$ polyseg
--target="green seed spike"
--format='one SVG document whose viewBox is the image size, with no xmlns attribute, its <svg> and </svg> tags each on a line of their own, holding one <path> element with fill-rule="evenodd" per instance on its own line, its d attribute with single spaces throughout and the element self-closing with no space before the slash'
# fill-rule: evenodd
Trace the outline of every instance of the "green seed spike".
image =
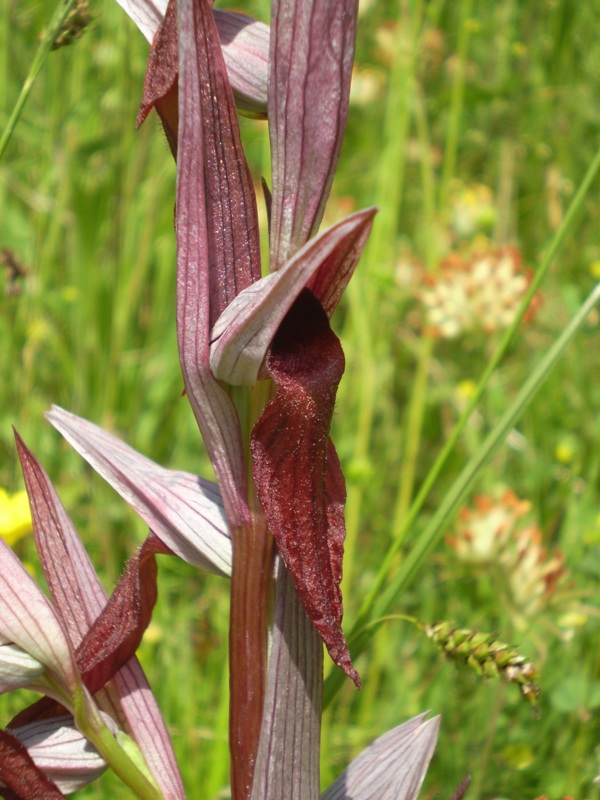
<svg viewBox="0 0 600 800">
<path fill-rule="evenodd" d="M 93 19 L 92 13 L 90 12 L 88 0 L 76 0 L 75 4 L 69 12 L 51 49 L 55 50 L 73 43 L 82 36 L 85 30 Z"/>
<path fill-rule="evenodd" d="M 521 654 L 508 645 L 500 641 L 492 634 L 483 633 L 470 629 L 459 629 L 447 622 L 443 621 L 429 625 L 420 623 L 420 627 L 431 640 L 437 645 L 448 659 L 464 663 L 478 675 L 487 678 L 499 678 L 507 682 L 516 683 L 524 699 L 537 711 L 540 689 L 537 683 L 538 673 L 536 667 Z"/>
</svg>

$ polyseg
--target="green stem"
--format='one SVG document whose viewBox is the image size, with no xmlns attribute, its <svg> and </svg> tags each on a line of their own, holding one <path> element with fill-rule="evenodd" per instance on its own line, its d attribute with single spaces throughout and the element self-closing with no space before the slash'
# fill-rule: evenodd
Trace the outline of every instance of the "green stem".
<svg viewBox="0 0 600 800">
<path fill-rule="evenodd" d="M 450 181 L 456 173 L 456 168 L 459 136 L 462 113 L 469 38 L 471 28 L 470 19 L 472 8 L 472 0 L 463 0 L 460 10 L 459 31 L 457 54 L 457 64 L 452 89 L 450 113 L 444 158 L 440 197 L 440 207 L 445 208 Z"/>
<path fill-rule="evenodd" d="M 157 787 L 153 785 L 120 745 L 106 725 L 89 695 L 82 689 L 74 694 L 73 700 L 75 724 L 80 731 L 93 745 L 112 770 L 135 794 L 141 800 L 164 800 L 163 794 Z"/>
<path fill-rule="evenodd" d="M 423 18 L 423 4 L 421 0 L 412 4 L 410 15 L 405 8 L 398 20 L 398 32 L 387 92 L 385 116 L 382 137 L 383 147 L 378 164 L 376 194 L 376 204 L 381 208 L 372 232 L 370 245 L 371 261 L 376 271 L 385 278 L 389 278 L 395 255 L 397 229 L 405 178 L 407 147 L 415 82 L 415 62 L 418 51 L 418 40 Z"/>
<path fill-rule="evenodd" d="M 481 790 L 483 779 L 487 773 L 497 732 L 499 719 L 505 700 L 505 687 L 500 684 L 496 684 L 494 692 L 491 710 L 487 716 L 488 722 L 486 736 L 479 756 L 477 768 L 474 772 L 473 781 L 468 792 L 470 800 L 478 800 Z"/>
<path fill-rule="evenodd" d="M 405 427 L 405 443 L 400 473 L 399 487 L 392 526 L 392 535 L 396 536 L 410 505 L 413 494 L 427 394 L 428 378 L 434 347 L 433 339 L 427 335 L 422 338 L 418 353 L 417 367 L 411 390 Z M 431 154 L 431 145 L 424 100 L 417 89 L 415 93 L 416 120 L 421 154 L 421 178 L 423 202 L 423 217 L 426 229 L 432 235 L 427 235 L 425 247 L 425 264 L 428 272 L 433 272 L 437 269 L 438 255 L 436 243 L 437 237 L 433 235 L 435 228 L 435 177 Z"/>
<path fill-rule="evenodd" d="M 401 529 L 378 572 L 375 580 L 360 609 L 357 622 L 358 627 L 369 615 L 369 610 L 380 593 L 406 533 L 412 528 L 429 494 L 454 448 L 471 415 L 480 401 L 489 381 L 505 354 L 532 299 L 567 235 L 600 168 L 600 147 L 560 226 L 546 252 L 513 322 L 504 335 L 497 349 L 487 366 L 459 421 L 441 451 L 427 476 L 404 521 Z"/>
<path fill-rule="evenodd" d="M 365 625 L 364 630 L 377 626 L 384 622 L 393 621 L 406 621 L 420 628 L 423 626 L 421 624 L 415 617 L 399 613 L 387 615 L 371 620 Z"/>
<path fill-rule="evenodd" d="M 398 39 L 389 80 L 382 140 L 384 145 L 377 171 L 376 203 L 381 209 L 372 233 L 367 252 L 369 271 L 363 275 L 359 272 L 348 287 L 348 300 L 350 308 L 347 337 L 355 341 L 354 351 L 360 354 L 357 366 L 361 379 L 353 385 L 358 387 L 358 432 L 353 445 L 353 461 L 361 468 L 368 460 L 377 397 L 381 392 L 381 379 L 379 375 L 379 354 L 372 324 L 374 310 L 378 302 L 376 277 L 388 282 L 391 277 L 396 246 L 397 226 L 403 193 L 406 162 L 407 142 L 411 116 L 411 103 L 414 92 L 414 73 L 418 34 L 423 19 L 423 3 L 419 0 L 400 21 Z M 346 541 L 345 546 L 343 592 L 354 579 L 353 563 L 357 537 L 361 526 L 362 506 L 364 495 L 364 479 L 348 480 L 346 510 Z M 378 341 L 389 343 L 389 337 L 381 334 Z"/>
<path fill-rule="evenodd" d="M 485 739 L 478 758 L 477 768 L 473 770 L 473 780 L 469 790 L 472 800 L 478 800 L 480 795 L 483 781 L 488 772 L 488 768 L 491 758 L 495 739 L 497 735 L 500 716 L 505 703 L 506 693 L 504 684 L 496 683 L 490 710 L 486 716 L 487 722 Z M 506 575 L 498 570 L 493 578 L 493 594 L 498 598 L 502 598 L 503 588 L 499 585 L 498 578 L 501 584 L 506 584 Z M 505 641 L 514 642 L 514 626 L 511 620 L 504 631 Z"/>
<path fill-rule="evenodd" d="M 27 77 L 23 85 L 17 101 L 0 140 L 0 160 L 3 155 L 15 128 L 18 120 L 31 91 L 34 82 L 42 67 L 47 55 L 55 41 L 70 11 L 76 0 L 60 0 L 41 41 L 32 63 Z"/>
<path fill-rule="evenodd" d="M 414 485 L 420 445 L 425 406 L 427 397 L 428 378 L 433 350 L 433 340 L 427 336 L 422 339 L 419 354 L 416 371 L 412 387 L 405 427 L 406 431 L 406 442 L 400 472 L 399 487 L 392 526 L 392 531 L 395 536 L 402 534 L 404 527 L 402 523 L 410 506 Z"/>
<path fill-rule="evenodd" d="M 106 726 L 98 732 L 86 732 L 85 736 L 89 739 L 100 754 L 114 772 L 135 794 L 141 800 L 163 800 L 163 796 L 159 789 L 155 787 L 129 757 Z"/>
</svg>

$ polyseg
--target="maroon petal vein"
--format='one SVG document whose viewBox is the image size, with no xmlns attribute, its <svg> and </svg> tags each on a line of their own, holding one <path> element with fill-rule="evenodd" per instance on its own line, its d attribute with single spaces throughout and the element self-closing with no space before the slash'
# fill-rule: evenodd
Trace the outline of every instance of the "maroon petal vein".
<svg viewBox="0 0 600 800">
<path fill-rule="evenodd" d="M 201 147 L 201 164 L 195 158 L 190 162 L 195 171 L 189 175 L 182 165 L 179 176 L 179 184 L 189 188 L 196 187 L 199 212 L 206 227 L 208 258 L 200 267 L 208 273 L 210 296 L 210 328 L 237 294 L 261 276 L 257 210 L 253 184 L 242 146 L 237 116 L 213 14 L 208 0 L 180 0 L 180 6 L 185 5 L 180 16 L 181 58 L 184 63 L 180 67 L 187 81 L 181 88 L 184 98 L 180 105 L 185 113 L 186 128 L 180 142 L 191 149 L 197 136 Z M 190 130 L 193 125 L 199 130 L 196 135 Z"/>
<path fill-rule="evenodd" d="M 323 646 L 315 629 L 300 603 L 290 574 L 279 558 L 275 590 L 274 613 L 262 728 L 254 775 L 251 800 L 267 800 L 271 798 L 284 798 L 288 800 L 318 800 L 320 783 L 320 745 L 323 677 Z"/>
<path fill-rule="evenodd" d="M 245 15 L 214 9 L 213 14 L 218 31 L 223 53 L 237 108 L 248 116 L 266 117 L 266 88 L 268 68 L 269 36 L 269 27 Z M 174 157 L 177 150 L 178 115 L 177 85 L 178 65 L 177 9 L 175 0 L 170 0 L 165 15 L 154 37 L 149 54 L 142 101 L 135 126 L 140 127 L 153 107 L 161 117 Z"/>
<path fill-rule="evenodd" d="M 46 579 L 55 606 L 74 648 L 79 646 L 92 624 L 101 614 L 107 602 L 107 597 L 86 551 L 49 478 L 35 457 L 17 436 L 17 444 L 29 494 L 31 499 L 35 541 Z M 138 742 L 149 768 L 167 800 L 185 797 L 181 779 L 165 723 L 137 658 L 132 658 L 113 676 L 112 681 L 95 699 L 101 709 L 107 712 Z M 13 721 L 12 727 L 39 719 L 40 715 L 56 716 L 63 713 L 62 707 L 45 697 Z"/>
<path fill-rule="evenodd" d="M 106 595 L 74 528 L 49 478 L 35 457 L 15 432 L 16 442 L 31 505 L 34 535 L 39 557 L 55 608 L 67 632 L 73 649 L 77 648 L 88 630 L 106 603 Z"/>
<path fill-rule="evenodd" d="M 329 434 L 337 387 L 344 368 L 344 357 L 339 341 L 330 328 L 328 318 L 317 300 L 308 290 L 304 290 L 284 320 L 273 341 L 267 360 L 267 367 L 276 386 L 276 394 L 255 426 L 251 438 L 251 448 L 255 481 L 268 526 L 294 582 L 299 598 L 336 664 L 359 686 L 360 680 L 352 665 L 341 626 L 343 609 L 340 588 L 345 530 L 343 515 L 345 488 L 342 472 Z"/>
<path fill-rule="evenodd" d="M 236 113 L 210 5 L 206 0 L 180 0 L 178 4 L 179 32 L 179 113 L 177 215 L 176 221 L 178 260 L 177 291 L 177 328 L 180 357 L 187 393 L 219 481 L 228 518 L 231 524 L 250 522 L 246 502 L 244 458 L 238 419 L 233 403 L 211 373 L 209 359 L 209 336 L 212 325 L 237 294 L 260 277 L 260 257 L 256 204 L 250 175 L 241 144 Z"/>
<path fill-rule="evenodd" d="M 318 229 L 329 193 L 341 148 L 346 121 L 356 32 L 357 0 L 310 0 L 300 3 L 295 0 L 275 0 L 272 4 L 270 72 L 268 92 L 268 110 L 272 160 L 272 174 L 271 270 L 279 269 Z"/>
</svg>

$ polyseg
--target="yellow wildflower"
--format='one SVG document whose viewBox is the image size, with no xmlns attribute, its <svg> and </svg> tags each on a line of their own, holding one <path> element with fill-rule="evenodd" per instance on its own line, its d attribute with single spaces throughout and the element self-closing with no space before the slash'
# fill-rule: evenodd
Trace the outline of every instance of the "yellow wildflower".
<svg viewBox="0 0 600 800">
<path fill-rule="evenodd" d="M 27 495 L 25 491 L 20 491 L 10 495 L 5 490 L 0 487 L 0 535 L 11 547 L 32 530 L 32 525 L 29 504 Z"/>
</svg>

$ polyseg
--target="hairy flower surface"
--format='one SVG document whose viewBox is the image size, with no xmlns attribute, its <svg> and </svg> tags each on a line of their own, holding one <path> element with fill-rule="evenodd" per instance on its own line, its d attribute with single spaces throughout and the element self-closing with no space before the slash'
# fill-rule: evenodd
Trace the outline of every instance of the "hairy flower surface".
<svg viewBox="0 0 600 800">
<path fill-rule="evenodd" d="M 85 742 L 89 738 L 101 751 L 102 731 L 111 733 L 120 728 L 132 736 L 166 799 L 183 800 L 183 790 L 165 726 L 134 654 L 149 621 L 156 596 L 156 554 L 170 551 L 151 534 L 130 560 L 112 596 L 108 599 L 70 520 L 44 470 L 16 434 L 17 446 L 31 507 L 36 546 L 53 601 L 52 605 L 4 542 L 0 542 L 0 641 L 14 644 L 33 659 L 34 668 L 29 687 L 48 695 L 16 716 L 5 731 L 0 732 L 0 782 L 12 792 L 8 797 L 53 799 L 62 795 L 54 782 L 82 785 L 95 779 L 106 764 Z M 64 724 L 65 709 L 70 713 L 68 724 Z M 79 733 L 75 725 L 86 726 Z"/>
</svg>

